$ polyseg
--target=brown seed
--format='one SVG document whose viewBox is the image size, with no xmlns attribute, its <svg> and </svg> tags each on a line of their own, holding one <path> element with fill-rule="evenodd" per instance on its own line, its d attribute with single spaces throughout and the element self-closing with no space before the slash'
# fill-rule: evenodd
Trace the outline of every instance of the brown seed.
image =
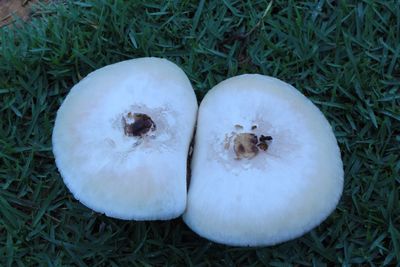
<svg viewBox="0 0 400 267">
<path fill-rule="evenodd" d="M 267 136 L 261 135 L 259 138 L 259 140 L 260 142 L 271 141 L 273 140 L 271 136 Z"/>
<path fill-rule="evenodd" d="M 265 151 L 268 149 L 268 144 L 266 143 L 261 143 L 257 144 L 257 147 L 262 150 Z"/>
</svg>

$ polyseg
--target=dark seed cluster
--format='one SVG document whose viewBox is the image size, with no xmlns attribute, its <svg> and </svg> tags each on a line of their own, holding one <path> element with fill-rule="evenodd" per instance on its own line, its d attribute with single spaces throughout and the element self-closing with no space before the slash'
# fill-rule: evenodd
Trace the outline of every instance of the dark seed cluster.
<svg viewBox="0 0 400 267">
<path fill-rule="evenodd" d="M 127 117 L 134 120 L 134 122 L 132 123 L 127 123 L 126 119 L 124 117 L 122 118 L 124 130 L 124 134 L 127 136 L 142 136 L 149 132 L 150 130 L 153 131 L 156 129 L 156 125 L 153 121 L 148 115 L 140 113 L 128 113 Z"/>
<path fill-rule="evenodd" d="M 245 158 L 251 158 L 257 155 L 259 151 L 259 150 L 266 151 L 269 147 L 268 143 L 272 141 L 272 137 L 268 136 L 260 135 L 260 137 L 252 133 L 240 133 L 235 137 L 234 142 L 234 150 L 236 155 L 238 159 Z"/>
</svg>

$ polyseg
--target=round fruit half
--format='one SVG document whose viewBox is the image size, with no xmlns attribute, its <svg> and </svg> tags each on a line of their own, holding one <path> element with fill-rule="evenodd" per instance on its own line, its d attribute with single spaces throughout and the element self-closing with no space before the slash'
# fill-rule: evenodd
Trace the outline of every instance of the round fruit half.
<svg viewBox="0 0 400 267">
<path fill-rule="evenodd" d="M 200 105 L 191 170 L 191 183 L 189 188 L 187 209 L 183 217 L 188 226 L 200 235 L 219 243 L 241 246 L 252 246 L 271 245 L 295 238 L 310 230 L 322 222 L 334 209 L 341 195 L 343 187 L 343 168 L 340 153 L 335 136 L 330 125 L 324 116 L 314 104 L 292 86 L 275 78 L 259 75 L 242 75 L 225 80 L 209 91 Z"/>
<path fill-rule="evenodd" d="M 67 186 L 76 198 L 89 208 L 112 217 L 124 219 L 144 220 L 169 219 L 181 215 L 186 207 L 186 188 L 187 156 L 196 120 L 197 102 L 193 89 L 186 75 L 179 67 L 165 59 L 153 58 L 140 58 L 121 62 L 107 66 L 93 72 L 73 87 L 58 110 L 52 137 L 54 154 L 57 166 Z"/>
</svg>

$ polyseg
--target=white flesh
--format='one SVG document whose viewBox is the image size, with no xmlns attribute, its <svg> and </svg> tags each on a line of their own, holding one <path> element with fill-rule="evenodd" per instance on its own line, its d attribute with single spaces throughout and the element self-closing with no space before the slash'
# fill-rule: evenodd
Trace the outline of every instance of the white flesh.
<svg viewBox="0 0 400 267">
<path fill-rule="evenodd" d="M 66 184 L 75 197 L 91 209 L 115 218 L 141 220 L 163 220 L 173 218 L 182 214 L 186 206 L 186 188 L 187 156 L 196 120 L 197 104 L 195 94 L 185 73 L 176 65 L 164 59 L 154 58 L 139 58 L 110 65 L 93 72 L 73 87 L 58 111 L 53 133 L 53 150 L 58 168 Z M 122 117 L 130 113 L 146 113 L 155 123 L 157 129 L 141 137 L 124 135 Z"/>
<path fill-rule="evenodd" d="M 213 88 L 205 97 L 200 106 L 191 169 L 191 181 L 189 189 L 187 209 L 183 217 L 188 226 L 200 235 L 219 243 L 241 246 L 252 246 L 271 245 L 297 237 L 317 226 L 333 211 L 341 195 L 343 186 L 343 168 L 339 149 L 330 125 L 318 108 L 295 88 L 277 79 L 260 75 L 241 75 L 224 81 Z M 237 160 L 232 144 L 237 133 L 253 133 L 257 135 L 270 135 L 273 139 L 267 151 L 260 151 L 254 158 Z M 251 131 L 253 125 L 258 127 Z"/>
</svg>

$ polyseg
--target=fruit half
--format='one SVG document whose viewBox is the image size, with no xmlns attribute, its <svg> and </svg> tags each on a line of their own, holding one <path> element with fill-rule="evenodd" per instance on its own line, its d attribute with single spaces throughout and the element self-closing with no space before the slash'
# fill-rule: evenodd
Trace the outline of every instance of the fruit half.
<svg viewBox="0 0 400 267">
<path fill-rule="evenodd" d="M 52 138 L 56 163 L 66 185 L 77 199 L 93 210 L 104 213 L 109 216 L 123 219 L 146 220 L 163 220 L 173 218 L 182 214 L 186 206 L 186 188 L 187 156 L 196 120 L 197 102 L 193 89 L 185 73 L 176 65 L 164 59 L 154 58 L 140 58 L 121 62 L 107 66 L 93 72 L 73 87 L 58 110 Z"/>
<path fill-rule="evenodd" d="M 245 246 L 273 245 L 299 236 L 321 223 L 334 209 L 341 195 L 343 186 L 343 168 L 340 153 L 335 136 L 330 125 L 324 116 L 314 104 L 292 86 L 275 78 L 259 75 L 241 75 L 222 82 L 209 91 L 200 105 L 191 170 L 191 182 L 189 187 L 187 208 L 183 217 L 188 226 L 200 235 L 216 242 L 230 245 Z"/>
</svg>

